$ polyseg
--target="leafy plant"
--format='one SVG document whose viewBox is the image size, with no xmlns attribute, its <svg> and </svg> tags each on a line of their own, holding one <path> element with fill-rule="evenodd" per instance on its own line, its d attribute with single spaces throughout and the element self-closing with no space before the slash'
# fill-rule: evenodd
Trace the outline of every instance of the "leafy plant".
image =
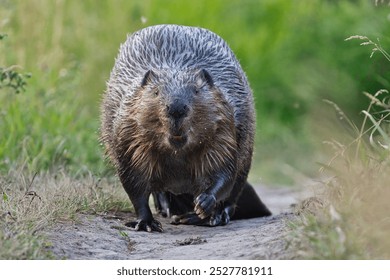
<svg viewBox="0 0 390 280">
<path fill-rule="evenodd" d="M 4 67 L 0 66 L 0 90 L 4 88 L 8 88 L 12 89 L 15 93 L 20 93 L 21 91 L 25 91 L 25 86 L 27 85 L 27 81 L 26 80 L 31 77 L 31 73 L 20 73 L 16 70 L 20 68 L 21 67 L 16 66 Z M 5 34 L 0 34 L 0 40 L 2 40 L 8 36 Z"/>
</svg>

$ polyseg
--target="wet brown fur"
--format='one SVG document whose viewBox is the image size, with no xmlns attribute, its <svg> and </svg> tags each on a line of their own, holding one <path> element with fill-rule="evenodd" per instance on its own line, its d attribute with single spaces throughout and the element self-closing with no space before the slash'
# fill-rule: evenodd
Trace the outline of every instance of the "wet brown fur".
<svg viewBox="0 0 390 280">
<path fill-rule="evenodd" d="M 136 229 L 151 231 L 162 231 L 161 224 L 153 219 L 148 203 L 149 195 L 165 191 L 174 200 L 181 199 L 175 195 L 188 194 L 189 203 L 179 203 L 178 212 L 183 214 L 193 209 L 200 218 L 185 223 L 217 225 L 223 225 L 228 223 L 243 191 L 248 194 L 238 207 L 244 209 L 247 204 L 251 206 L 243 217 L 255 217 L 271 215 L 266 206 L 257 198 L 250 204 L 246 200 L 252 200 L 255 193 L 252 187 L 246 182 L 252 158 L 255 123 L 255 118 L 253 97 L 244 73 L 235 57 L 223 40 L 213 33 L 203 29 L 170 25 L 163 25 L 145 29 L 132 35 L 122 47 L 111 75 L 102 104 L 101 142 L 105 145 L 107 155 L 116 167 L 119 177 L 137 212 L 138 220 L 133 224 Z M 177 119 L 168 114 L 168 107 L 177 101 L 186 105 L 186 115 Z M 178 139 L 182 144 L 172 144 L 172 139 Z M 175 209 L 175 201 L 170 205 Z"/>
<path fill-rule="evenodd" d="M 113 134 L 102 127 L 102 138 L 105 143 L 111 142 L 115 145 L 106 144 L 106 152 L 120 171 L 126 168 L 137 170 L 144 180 L 149 181 L 165 180 L 167 168 L 179 159 L 185 159 L 187 172 L 193 181 L 211 176 L 220 169 L 227 168 L 231 170 L 236 170 L 237 147 L 236 134 L 232 109 L 218 89 L 214 87 L 208 92 L 213 97 L 207 99 L 201 94 L 194 101 L 190 109 L 189 115 L 183 125 L 183 130 L 188 130 L 188 144 L 182 149 L 175 149 L 168 143 L 169 129 L 169 122 L 164 105 L 159 97 L 153 96 L 154 87 L 140 87 L 133 95 L 131 100 L 124 104 L 126 119 L 120 120 L 120 124 Z M 194 195 L 199 193 L 208 186 L 198 186 L 202 189 L 194 191 Z M 110 107 L 110 103 L 104 103 L 104 107 Z M 142 191 L 160 191 L 157 189 L 151 189 Z"/>
</svg>

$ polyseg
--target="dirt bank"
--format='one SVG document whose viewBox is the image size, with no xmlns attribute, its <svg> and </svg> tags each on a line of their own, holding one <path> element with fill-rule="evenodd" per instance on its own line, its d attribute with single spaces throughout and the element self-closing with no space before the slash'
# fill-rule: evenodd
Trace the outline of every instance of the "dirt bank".
<svg viewBox="0 0 390 280">
<path fill-rule="evenodd" d="M 230 222 L 227 226 L 222 227 L 176 226 L 169 224 L 169 219 L 159 218 L 163 225 L 165 233 L 157 233 L 135 232 L 124 226 L 124 221 L 135 218 L 132 213 L 108 213 L 102 216 L 88 215 L 80 215 L 78 222 L 58 224 L 46 234 L 52 245 L 49 249 L 57 259 L 79 259 L 258 259 L 289 259 L 293 257 L 293 253 L 289 251 L 285 237 L 288 232 L 286 222 L 293 218 L 291 206 L 307 195 L 300 191 L 292 191 L 288 189 L 269 189 L 262 187 L 256 187 L 258 193 L 274 214 L 270 217 L 235 221 Z"/>
</svg>

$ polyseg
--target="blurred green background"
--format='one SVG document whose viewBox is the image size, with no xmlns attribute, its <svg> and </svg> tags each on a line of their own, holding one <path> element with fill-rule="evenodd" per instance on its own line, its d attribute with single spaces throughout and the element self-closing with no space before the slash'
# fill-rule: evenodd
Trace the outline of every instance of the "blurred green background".
<svg viewBox="0 0 390 280">
<path fill-rule="evenodd" d="M 367 91 L 372 93 L 381 88 L 389 88 L 390 66 L 377 54 L 370 58 L 370 46 L 361 47 L 358 41 L 343 41 L 349 36 L 357 34 L 379 39 L 384 48 L 390 45 L 390 8 L 385 4 L 375 6 L 371 0 L 240 0 L 225 1 L 221 0 L 174 0 L 102 1 L 0 0 L 0 33 L 9 35 L 0 42 L 0 67 L 15 65 L 21 66 L 19 71 L 32 73 L 25 91 L 17 94 L 6 88 L 0 89 L 0 172 L 5 173 L 11 168 L 23 167 L 34 172 L 62 167 L 77 176 L 90 172 L 101 177 L 111 173 L 111 168 L 103 159 L 103 152 L 98 140 L 99 116 L 99 102 L 119 47 L 128 34 L 146 26 L 165 23 L 199 26 L 210 29 L 225 39 L 236 54 L 247 74 L 255 95 L 257 114 L 257 127 L 256 146 L 251 180 L 277 185 L 293 184 L 307 176 L 315 176 L 318 168 L 314 162 L 323 160 L 322 141 L 332 137 L 325 128 L 334 118 L 335 112 L 322 99 L 334 100 L 349 116 L 358 120 L 359 112 L 367 106 L 367 100 L 361 92 Z"/>
</svg>

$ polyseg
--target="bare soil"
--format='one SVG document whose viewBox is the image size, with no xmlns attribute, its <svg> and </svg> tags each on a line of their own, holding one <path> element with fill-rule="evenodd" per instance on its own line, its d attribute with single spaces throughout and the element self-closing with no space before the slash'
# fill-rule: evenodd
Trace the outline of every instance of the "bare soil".
<svg viewBox="0 0 390 280">
<path fill-rule="evenodd" d="M 162 224 L 164 229 L 163 233 L 136 232 L 125 226 L 124 223 L 135 218 L 134 213 L 108 213 L 104 215 L 90 215 L 80 214 L 76 222 L 69 222 L 57 224 L 46 234 L 51 244 L 50 250 L 56 258 L 61 259 L 208 259 L 289 259 L 294 258 L 294 252 L 289 248 L 286 238 L 290 230 L 287 224 L 294 216 L 291 206 L 306 196 L 308 192 L 296 191 L 285 188 L 270 189 L 263 187 L 257 187 L 256 190 L 262 199 L 274 214 L 270 217 L 231 221 L 228 225 L 220 227 L 208 227 L 181 225 L 171 225 L 169 219 L 156 216 Z"/>
</svg>

